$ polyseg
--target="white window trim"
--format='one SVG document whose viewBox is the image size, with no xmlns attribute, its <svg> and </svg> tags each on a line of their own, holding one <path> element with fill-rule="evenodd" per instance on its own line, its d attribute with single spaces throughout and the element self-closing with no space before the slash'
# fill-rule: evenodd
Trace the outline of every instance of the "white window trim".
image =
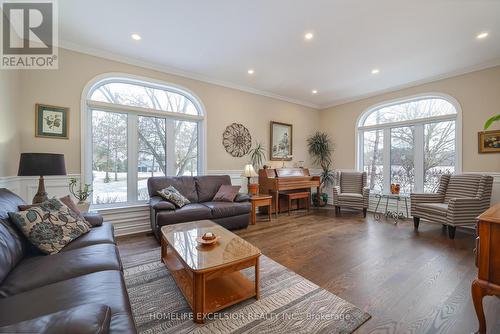
<svg viewBox="0 0 500 334">
<path fill-rule="evenodd" d="M 101 74 L 95 77 L 86 84 L 82 92 L 80 109 L 81 137 L 81 181 L 87 183 L 91 183 L 92 178 L 92 156 L 92 142 L 91 138 L 92 132 L 91 126 L 92 116 L 91 109 L 97 109 L 118 112 L 126 112 L 133 117 L 137 117 L 137 115 L 166 117 L 172 119 L 198 121 L 198 148 L 199 152 L 198 167 L 198 171 L 202 174 L 206 174 L 207 166 L 207 136 L 206 125 L 207 123 L 206 110 L 200 98 L 193 92 L 187 88 L 176 84 L 145 77 L 119 72 L 110 72 Z M 104 102 L 99 102 L 90 100 L 91 95 L 97 87 L 110 82 L 117 82 L 133 84 L 159 89 L 165 90 L 182 95 L 189 99 L 194 105 L 201 115 L 195 115 L 183 114 L 146 108 L 120 105 Z M 129 197 L 127 203 L 118 203 L 103 205 L 99 205 L 99 208 L 108 208 L 133 206 L 144 203 L 142 201 L 132 200 Z M 137 139 L 133 136 L 128 136 L 128 152 L 137 146 Z M 137 176 L 127 178 L 127 185 L 129 189 L 135 189 L 136 183 L 132 183 Z M 131 167 L 131 159 L 129 159 L 129 171 Z M 131 196 L 130 190 L 127 196 Z"/>
<path fill-rule="evenodd" d="M 429 92 L 403 97 L 381 102 L 366 108 L 357 119 L 355 125 L 356 169 L 363 172 L 363 151 L 364 147 L 363 140 L 363 135 L 364 131 L 379 129 L 383 130 L 384 150 L 384 161 L 390 161 L 390 151 L 385 148 L 390 147 L 390 128 L 401 127 L 411 125 L 420 126 L 422 129 L 418 130 L 416 136 L 423 136 L 423 123 L 438 122 L 450 120 L 455 120 L 455 146 L 456 150 L 455 161 L 455 173 L 461 173 L 462 169 L 462 109 L 460 103 L 453 97 L 447 94 L 436 92 Z M 433 98 L 445 100 L 453 105 L 457 114 L 430 117 L 415 120 L 386 123 L 378 125 L 360 126 L 373 111 L 389 106 Z M 384 182 L 384 192 L 390 189 L 390 169 L 384 168 L 383 174 Z M 414 184 L 419 185 L 421 181 L 416 179 Z M 421 192 L 420 185 L 415 191 Z M 416 163 L 415 168 L 419 168 Z M 421 159 L 423 163 L 423 157 Z"/>
</svg>

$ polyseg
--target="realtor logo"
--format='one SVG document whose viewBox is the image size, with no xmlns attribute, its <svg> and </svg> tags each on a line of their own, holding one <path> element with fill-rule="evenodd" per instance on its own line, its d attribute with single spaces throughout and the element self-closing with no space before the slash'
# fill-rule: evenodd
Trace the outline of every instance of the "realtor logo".
<svg viewBox="0 0 500 334">
<path fill-rule="evenodd" d="M 55 1 L 32 1 L 28 2 L 20 1 L 2 1 L 2 55 L 0 68 L 5 69 L 57 69 L 57 14 Z"/>
</svg>

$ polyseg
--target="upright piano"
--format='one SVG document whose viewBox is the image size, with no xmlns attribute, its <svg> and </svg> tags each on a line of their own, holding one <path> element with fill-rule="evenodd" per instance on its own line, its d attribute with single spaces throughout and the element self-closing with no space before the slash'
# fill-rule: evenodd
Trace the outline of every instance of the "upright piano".
<svg viewBox="0 0 500 334">
<path fill-rule="evenodd" d="M 284 200 L 280 202 L 279 192 L 303 191 L 306 190 L 311 192 L 311 188 L 316 188 L 319 193 L 320 180 L 320 176 L 311 176 L 308 169 L 304 168 L 283 168 L 269 169 L 259 169 L 259 190 L 260 194 L 270 194 L 273 198 L 272 212 L 274 213 L 288 210 L 288 203 Z M 298 209 L 298 204 L 296 204 Z"/>
</svg>

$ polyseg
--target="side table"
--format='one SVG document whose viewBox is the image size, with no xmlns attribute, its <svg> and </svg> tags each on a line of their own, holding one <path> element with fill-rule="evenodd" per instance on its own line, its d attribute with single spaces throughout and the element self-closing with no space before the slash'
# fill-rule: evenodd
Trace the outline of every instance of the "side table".
<svg viewBox="0 0 500 334">
<path fill-rule="evenodd" d="M 409 218 L 409 214 L 408 205 L 409 194 L 387 194 L 379 193 L 374 196 L 378 199 L 374 214 L 374 218 L 379 222 L 383 214 L 387 220 L 388 216 L 393 218 L 395 224 L 399 223 L 399 219 Z M 389 200 L 395 200 L 396 204 L 396 210 L 388 210 Z M 382 200 L 385 200 L 385 213 L 378 212 L 379 205 Z M 406 210 L 406 217 L 403 211 L 400 211 L 399 204 L 403 200 Z"/>
<path fill-rule="evenodd" d="M 271 219 L 272 196 L 268 195 L 255 195 L 250 198 L 251 204 L 252 205 L 251 210 L 251 224 L 254 225 L 256 224 L 256 212 L 258 207 L 268 206 L 268 218 L 270 222 L 272 220 Z"/>
</svg>

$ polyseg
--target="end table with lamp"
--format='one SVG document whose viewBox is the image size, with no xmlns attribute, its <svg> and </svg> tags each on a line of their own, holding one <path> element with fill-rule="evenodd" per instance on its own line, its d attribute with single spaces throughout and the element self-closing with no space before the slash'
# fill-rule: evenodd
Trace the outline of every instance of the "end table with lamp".
<svg viewBox="0 0 500 334">
<path fill-rule="evenodd" d="M 37 192 L 33 199 L 32 203 L 35 204 L 41 203 L 48 200 L 47 192 L 45 191 L 44 176 L 59 176 L 66 175 L 65 161 L 63 154 L 41 153 L 21 153 L 18 172 L 18 176 L 39 176 L 39 183 Z"/>
</svg>

